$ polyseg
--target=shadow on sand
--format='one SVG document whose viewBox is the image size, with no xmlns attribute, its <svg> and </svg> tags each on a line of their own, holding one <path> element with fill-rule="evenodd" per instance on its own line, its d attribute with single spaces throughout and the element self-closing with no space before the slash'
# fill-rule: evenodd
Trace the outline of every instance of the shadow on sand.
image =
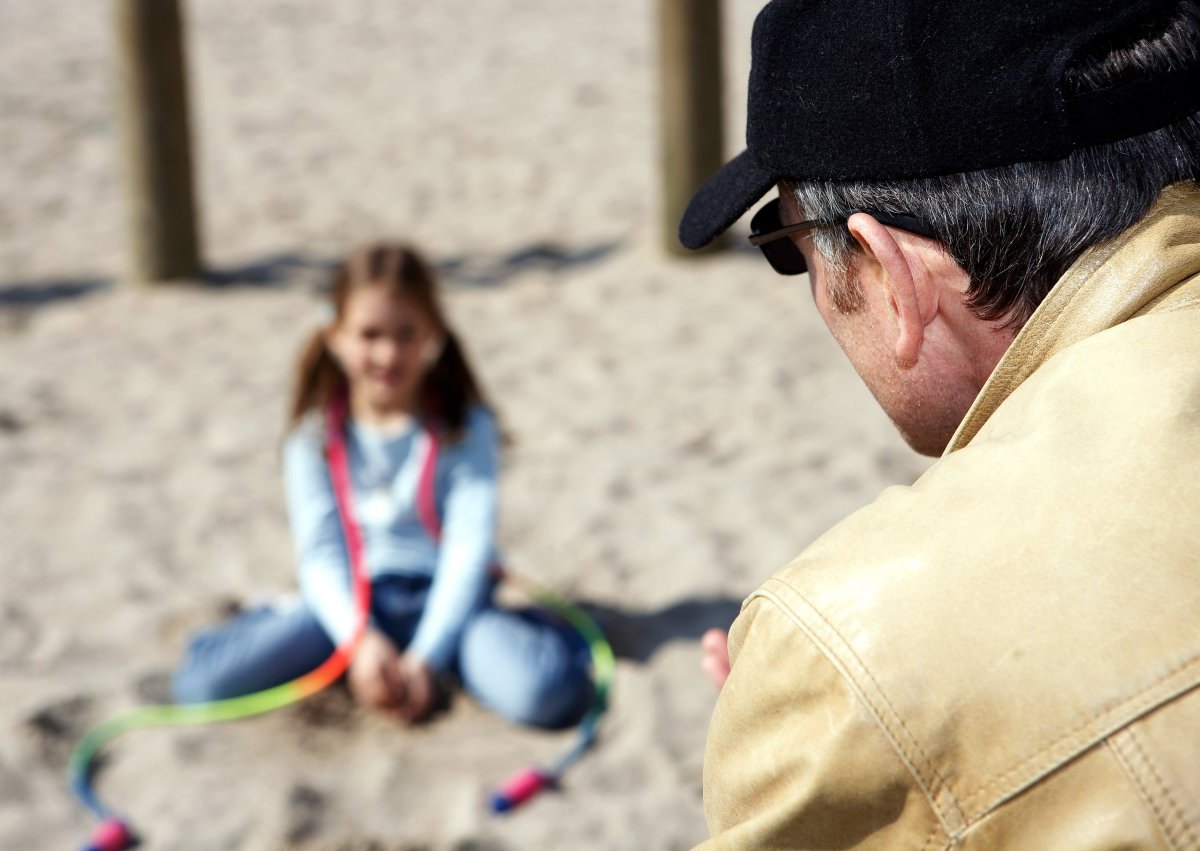
<svg viewBox="0 0 1200 851">
<path fill-rule="evenodd" d="M 583 248 L 570 248 L 551 241 L 539 241 L 509 252 L 494 255 L 480 254 L 464 254 L 447 257 L 437 262 L 436 266 L 444 281 L 451 285 L 482 288 L 502 285 L 518 275 L 535 270 L 554 272 L 596 264 L 605 260 L 620 248 L 620 241 L 606 242 Z"/>
<path fill-rule="evenodd" d="M 482 288 L 502 286 L 515 277 L 534 270 L 556 272 L 601 262 L 621 247 L 617 241 L 577 249 L 567 248 L 551 242 L 536 242 L 512 251 L 498 254 L 458 254 L 436 260 L 434 266 L 442 282 L 449 287 Z M 310 289 L 319 292 L 327 290 L 338 259 L 326 257 L 312 257 L 294 252 L 284 252 L 241 265 L 208 270 L 201 280 L 205 285 L 217 288 L 249 287 Z"/>
<path fill-rule="evenodd" d="M 237 265 L 214 267 L 205 270 L 199 280 L 202 285 L 218 289 L 240 287 L 274 289 L 324 289 L 337 261 L 331 258 L 309 256 L 298 252 L 280 252 Z"/>
<path fill-rule="evenodd" d="M 712 597 L 680 601 L 658 611 L 633 613 L 613 607 L 584 603 L 583 607 L 605 632 L 616 656 L 645 663 L 664 645 L 677 640 L 698 641 L 705 631 L 711 628 L 728 629 L 740 610 L 742 599 Z"/>
<path fill-rule="evenodd" d="M 434 265 L 444 283 L 451 287 L 483 288 L 501 286 L 519 275 L 536 270 L 557 272 L 602 262 L 620 248 L 620 242 L 608 242 L 580 248 L 566 247 L 550 241 L 538 241 L 508 252 L 493 254 L 457 254 L 437 260 Z M 205 269 L 197 278 L 167 282 L 162 285 L 198 285 L 215 289 L 254 288 L 326 291 L 338 259 L 288 251 L 269 255 L 237 265 L 216 266 Z M 92 295 L 113 288 L 118 283 L 106 277 L 0 283 L 0 308 L 30 311 L 58 302 Z"/>
<path fill-rule="evenodd" d="M 81 279 L 70 279 L 20 282 L 0 285 L 0 308 L 12 308 L 20 310 L 32 310 L 46 306 L 52 303 L 80 298 L 113 287 L 113 281 L 99 278 L 85 278 Z"/>
</svg>

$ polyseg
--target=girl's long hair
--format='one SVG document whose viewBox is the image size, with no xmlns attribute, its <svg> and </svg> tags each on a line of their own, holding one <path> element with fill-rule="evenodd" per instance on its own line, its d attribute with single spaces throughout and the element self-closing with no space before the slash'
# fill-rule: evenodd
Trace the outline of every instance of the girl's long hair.
<svg viewBox="0 0 1200 851">
<path fill-rule="evenodd" d="M 444 337 L 444 347 L 424 376 L 419 393 L 417 414 L 427 421 L 436 422 L 451 442 L 461 438 L 472 405 L 488 403 L 455 333 L 448 324 L 438 296 L 435 278 L 430 267 L 415 250 L 402 244 L 374 243 L 355 250 L 335 269 L 329 294 L 333 315 L 330 328 L 342 320 L 350 293 L 364 286 L 388 286 L 397 295 L 407 299 L 427 316 Z M 348 392 L 347 378 L 326 345 L 327 327 L 314 332 L 304 346 L 296 367 L 288 428 L 293 428 L 311 411 L 324 409 L 337 394 Z"/>
</svg>

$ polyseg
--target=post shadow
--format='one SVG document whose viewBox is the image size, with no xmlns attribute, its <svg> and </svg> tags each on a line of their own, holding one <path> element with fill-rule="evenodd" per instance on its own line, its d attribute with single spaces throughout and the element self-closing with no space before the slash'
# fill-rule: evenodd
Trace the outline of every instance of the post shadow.
<svg viewBox="0 0 1200 851">
<path fill-rule="evenodd" d="M 485 288 L 503 285 L 519 274 L 538 269 L 550 272 L 558 272 L 578 267 L 588 266 L 604 261 L 622 246 L 619 240 L 600 243 L 585 247 L 571 248 L 552 241 L 543 240 L 534 242 L 508 252 L 494 255 L 480 254 L 456 254 L 436 260 L 435 266 L 443 281 L 450 285 Z"/>
<path fill-rule="evenodd" d="M 198 280 L 204 286 L 216 289 L 250 288 L 279 289 L 307 288 L 318 290 L 326 289 L 329 277 L 338 262 L 336 258 L 306 255 L 295 251 L 285 251 L 267 255 L 239 264 L 211 268 L 206 270 Z"/>
<path fill-rule="evenodd" d="M 112 287 L 113 281 L 101 278 L 82 278 L 78 279 L 53 279 L 42 281 L 25 281 L 5 284 L 0 282 L 0 308 L 9 308 L 32 310 L 57 302 L 81 298 Z"/>
<path fill-rule="evenodd" d="M 502 286 L 520 274 L 538 269 L 550 272 L 558 272 L 601 262 L 617 251 L 622 243 L 615 241 L 574 248 L 547 241 L 536 241 L 510 251 L 493 254 L 479 253 L 463 253 L 440 257 L 416 248 L 429 258 L 441 281 L 448 287 L 485 288 Z M 240 264 L 208 269 L 199 279 L 202 285 L 215 288 L 251 287 L 272 289 L 307 288 L 322 292 L 328 289 L 330 276 L 340 261 L 337 257 L 315 257 L 292 250 L 269 255 Z"/>
</svg>

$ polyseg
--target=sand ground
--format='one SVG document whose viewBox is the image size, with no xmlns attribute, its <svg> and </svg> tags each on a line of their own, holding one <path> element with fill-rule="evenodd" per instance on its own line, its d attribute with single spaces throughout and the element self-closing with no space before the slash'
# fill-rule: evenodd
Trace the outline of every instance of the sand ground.
<svg viewBox="0 0 1200 851">
<path fill-rule="evenodd" d="M 440 265 L 452 314 L 515 441 L 505 461 L 501 542 L 513 565 L 593 607 L 620 656 L 614 698 L 599 745 L 569 774 L 564 788 L 503 819 L 486 815 L 481 802 L 493 784 L 521 766 L 558 755 L 571 737 L 512 728 L 463 699 L 425 728 L 406 732 L 359 712 L 338 691 L 261 719 L 211 728 L 135 733 L 116 744 L 100 778 L 100 792 L 138 823 L 151 849 L 683 849 L 702 839 L 701 775 L 704 735 L 716 694 L 699 673 L 699 634 L 732 618 L 743 595 L 826 528 L 889 484 L 910 482 L 925 466 L 894 434 L 819 322 L 804 281 L 776 278 L 753 252 L 737 249 L 695 261 L 670 260 L 658 248 L 653 4 L 639 0 L 605 2 L 354 0 L 191 0 L 188 15 L 198 182 L 208 278 L 148 291 L 122 285 L 126 244 L 112 88 L 109 5 L 101 0 L 4 0 L 0 22 L 0 848 L 71 848 L 90 827 L 65 787 L 66 756 L 88 725 L 157 696 L 189 630 L 216 617 L 228 603 L 289 591 L 294 585 L 277 454 L 289 372 L 300 341 L 318 322 L 318 294 L 330 264 L 351 245 L 380 236 L 411 238 Z M 729 152 L 739 149 L 750 27 L 758 2 L 727 3 Z"/>
</svg>

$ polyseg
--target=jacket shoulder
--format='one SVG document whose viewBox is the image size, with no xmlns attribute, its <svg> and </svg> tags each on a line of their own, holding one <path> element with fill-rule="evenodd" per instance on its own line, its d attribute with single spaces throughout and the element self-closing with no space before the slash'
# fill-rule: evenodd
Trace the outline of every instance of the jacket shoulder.
<svg viewBox="0 0 1200 851">
<path fill-rule="evenodd" d="M 1097 745 L 1200 685 L 1200 636 L 1194 628 L 1200 585 L 1194 554 L 1200 550 L 1200 526 L 1193 517 L 1200 500 L 1200 312 L 1182 311 L 1140 317 L 1057 354 L 1011 394 L 969 445 L 939 460 L 911 487 L 889 488 L 872 504 L 838 525 L 762 586 L 754 597 L 769 600 L 836 668 L 930 789 L 935 807 L 960 830 Z M 1188 747 L 1200 746 L 1195 728 Z"/>
</svg>

